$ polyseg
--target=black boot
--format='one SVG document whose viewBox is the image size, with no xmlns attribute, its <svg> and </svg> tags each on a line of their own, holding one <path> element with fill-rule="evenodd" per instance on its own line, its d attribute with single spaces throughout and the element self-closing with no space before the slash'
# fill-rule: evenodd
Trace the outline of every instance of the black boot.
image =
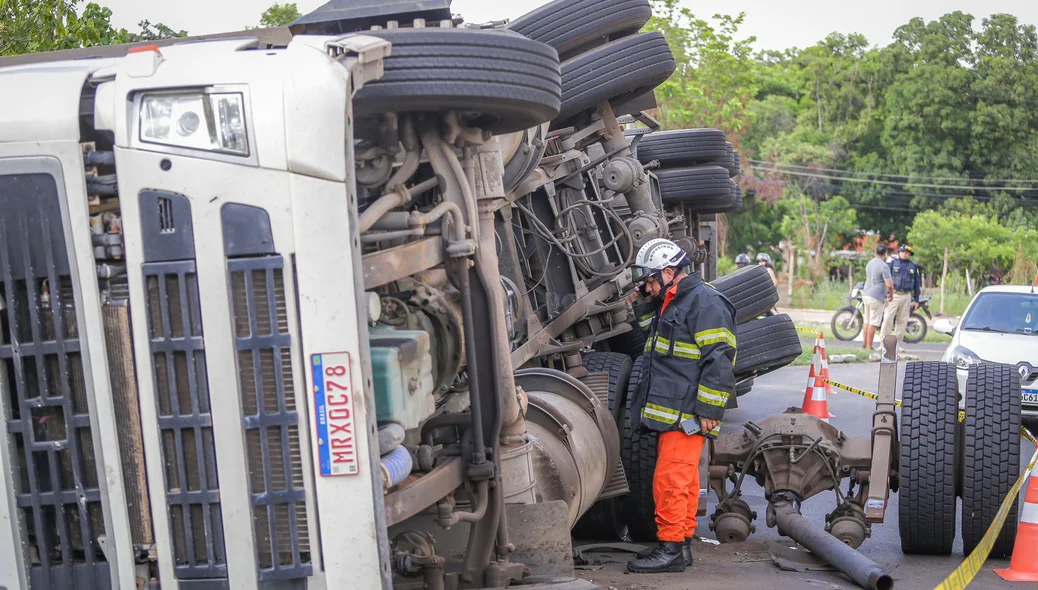
<svg viewBox="0 0 1038 590">
<path fill-rule="evenodd" d="M 693 564 L 693 558 L 691 550 L 691 544 L 692 538 L 690 537 L 685 539 L 682 550 L 685 561 L 686 567 L 691 567 Z M 655 547 L 651 547 L 637 553 L 636 556 L 639 559 L 646 559 L 655 549 Z"/>
<path fill-rule="evenodd" d="M 685 544 L 681 542 L 661 542 L 652 549 L 646 557 L 633 560 L 627 564 L 627 571 L 634 573 L 649 573 L 684 572 L 686 565 L 684 551 Z"/>
</svg>

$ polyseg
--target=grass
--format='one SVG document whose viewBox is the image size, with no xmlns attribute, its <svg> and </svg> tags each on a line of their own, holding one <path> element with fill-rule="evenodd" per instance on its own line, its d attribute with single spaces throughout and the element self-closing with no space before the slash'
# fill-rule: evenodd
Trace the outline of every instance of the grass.
<svg viewBox="0 0 1038 590">
<path fill-rule="evenodd" d="M 830 346 L 827 341 L 826 349 L 829 359 L 836 355 L 853 355 L 857 357 L 858 361 L 865 361 L 870 355 L 872 351 L 867 351 L 860 348 L 845 346 Z M 814 348 L 814 341 L 805 341 L 802 341 L 802 354 L 791 364 L 794 366 L 803 366 L 810 365 L 812 361 Z"/>
<path fill-rule="evenodd" d="M 798 323 L 798 327 L 821 331 L 826 341 L 828 351 L 834 348 L 829 344 L 841 342 L 832 332 L 830 323 L 802 322 Z M 930 325 L 923 343 L 941 343 L 945 344 L 951 342 L 951 337 L 935 332 Z M 810 338 L 806 332 L 801 334 L 802 338 Z M 830 352 L 830 355 L 838 353 Z"/>
<path fill-rule="evenodd" d="M 850 293 L 850 286 L 845 282 L 839 282 L 826 280 L 820 282 L 812 288 L 808 285 L 801 287 L 795 287 L 792 299 L 792 307 L 802 309 L 830 310 L 834 311 L 849 304 L 847 300 Z M 944 314 L 956 317 L 961 317 L 972 298 L 967 293 L 954 289 L 948 289 L 945 295 L 944 304 Z M 923 289 L 923 296 L 931 296 L 930 309 L 933 314 L 939 314 L 941 307 L 941 296 L 939 288 Z"/>
</svg>

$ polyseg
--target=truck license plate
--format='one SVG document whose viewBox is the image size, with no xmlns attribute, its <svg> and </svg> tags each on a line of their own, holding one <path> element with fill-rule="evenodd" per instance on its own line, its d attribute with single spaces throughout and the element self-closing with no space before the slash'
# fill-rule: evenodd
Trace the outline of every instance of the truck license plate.
<svg viewBox="0 0 1038 590">
<path fill-rule="evenodd" d="M 348 352 L 313 354 L 311 367 L 316 413 L 320 475 L 325 476 L 356 475 L 359 471 L 356 440 L 350 357 Z"/>
<path fill-rule="evenodd" d="M 1024 404 L 1038 405 L 1038 389 L 1022 389 L 1022 395 L 1021 402 Z"/>
</svg>

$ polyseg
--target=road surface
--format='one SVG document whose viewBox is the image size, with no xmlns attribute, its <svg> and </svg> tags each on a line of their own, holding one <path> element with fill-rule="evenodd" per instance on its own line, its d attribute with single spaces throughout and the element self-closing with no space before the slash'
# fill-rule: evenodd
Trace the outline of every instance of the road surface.
<svg viewBox="0 0 1038 590">
<path fill-rule="evenodd" d="M 757 531 L 746 543 L 721 546 L 698 542 L 693 549 L 697 559 L 694 567 L 681 574 L 640 575 L 623 573 L 623 565 L 630 556 L 620 553 L 593 553 L 606 567 L 581 573 L 582 577 L 602 584 L 603 588 L 676 590 L 690 588 L 757 589 L 857 588 L 839 572 L 810 571 L 802 573 L 780 571 L 771 560 L 767 552 L 770 547 L 796 545 L 763 523 L 766 505 L 762 488 L 748 480 L 744 485 L 744 498 L 758 514 Z M 860 550 L 882 566 L 891 566 L 896 589 L 931 590 L 963 561 L 961 541 L 957 540 L 952 557 L 905 556 L 900 549 L 897 494 L 891 494 L 886 523 L 873 525 L 871 536 Z M 754 389 L 743 398 L 741 407 L 725 413 L 726 428 L 737 428 L 747 421 L 759 421 L 793 406 L 801 406 L 808 370 L 807 366 L 785 368 L 756 380 Z M 874 401 L 847 393 L 841 393 L 829 399 L 830 412 L 836 416 L 830 422 L 850 435 L 869 437 Z M 879 363 L 831 365 L 832 379 L 863 390 L 876 391 Z M 991 560 L 976 578 L 970 589 L 998 589 L 1023 588 L 1026 584 L 1011 584 L 1003 581 L 990 570 L 995 567 L 1008 567 L 1008 560 Z M 823 525 L 825 514 L 835 506 L 832 494 L 824 493 L 805 502 L 802 513 L 813 522 Z M 708 540 L 715 537 L 708 527 L 709 518 L 703 518 L 696 534 Z M 1025 441 L 1021 461 L 1026 461 L 1035 449 Z M 711 495 L 708 514 L 713 511 L 716 499 Z M 928 351 L 930 359 L 940 355 L 940 350 Z M 574 540 L 578 546 L 585 541 Z"/>
</svg>

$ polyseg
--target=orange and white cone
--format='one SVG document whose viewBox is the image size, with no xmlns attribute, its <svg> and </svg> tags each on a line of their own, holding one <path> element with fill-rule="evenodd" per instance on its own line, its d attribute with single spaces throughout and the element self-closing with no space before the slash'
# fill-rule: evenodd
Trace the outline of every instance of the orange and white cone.
<svg viewBox="0 0 1038 590">
<path fill-rule="evenodd" d="M 818 336 L 820 351 L 820 363 L 819 376 L 826 380 L 831 380 L 829 370 L 828 357 L 824 338 L 821 331 Z M 824 383 L 827 395 L 834 395 L 837 393 L 828 382 Z"/>
<path fill-rule="evenodd" d="M 813 376 L 809 378 L 805 391 L 805 396 L 802 409 L 804 413 L 812 415 L 826 422 L 829 422 L 829 418 L 836 417 L 828 411 L 827 397 L 824 383 L 821 376 Z"/>
<path fill-rule="evenodd" d="M 1038 582 L 1038 463 L 1030 473 L 1016 539 L 1009 568 L 994 570 L 1003 580 L 1014 582 Z"/>
</svg>

